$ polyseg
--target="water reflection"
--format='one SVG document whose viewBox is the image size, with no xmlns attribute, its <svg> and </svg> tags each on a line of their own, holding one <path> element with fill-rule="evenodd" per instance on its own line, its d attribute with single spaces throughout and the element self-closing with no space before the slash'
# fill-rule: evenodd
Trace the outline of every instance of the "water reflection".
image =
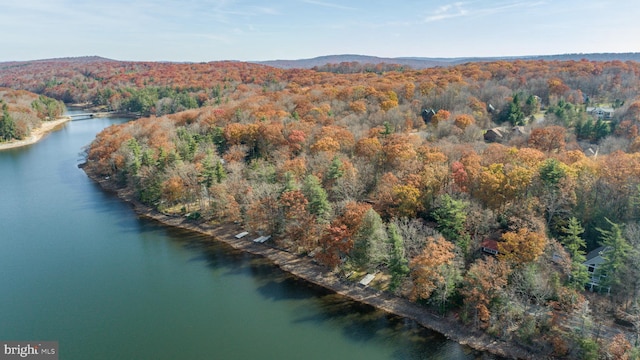
<svg viewBox="0 0 640 360">
<path fill-rule="evenodd" d="M 300 279 L 282 271 L 268 260 L 259 256 L 241 252 L 223 243 L 214 241 L 209 237 L 181 229 L 167 228 L 167 233 L 183 247 L 198 252 L 187 261 L 197 263 L 203 263 L 212 270 L 224 269 L 224 275 L 250 274 L 256 283 L 256 290 L 264 299 L 277 302 L 303 302 L 305 307 L 313 307 L 293 317 L 292 324 L 309 324 L 315 326 L 328 326 L 340 331 L 342 335 L 350 341 L 365 346 L 372 343 L 385 344 L 394 348 L 391 358 L 401 360 L 434 359 L 500 359 L 491 355 L 475 351 L 467 347 L 454 345 L 442 335 L 424 328 L 414 321 L 386 313 L 366 304 L 358 303 L 324 288 Z"/>
</svg>

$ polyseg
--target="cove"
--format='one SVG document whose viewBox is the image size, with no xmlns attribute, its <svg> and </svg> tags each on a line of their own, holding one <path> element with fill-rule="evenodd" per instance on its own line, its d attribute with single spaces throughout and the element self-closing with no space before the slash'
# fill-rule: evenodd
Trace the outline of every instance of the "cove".
<svg viewBox="0 0 640 360">
<path fill-rule="evenodd" d="M 478 356 L 486 357 L 406 320 L 351 301 L 288 275 L 261 258 L 238 252 L 205 236 L 170 228 L 153 221 L 137 217 L 129 205 L 102 190 L 77 167 L 83 160 L 83 148 L 106 126 L 128 120 L 116 118 L 71 121 L 33 146 L 0 151 L 0 340 L 42 340 L 60 341 L 60 359 L 450 359 L 472 359 Z"/>
</svg>

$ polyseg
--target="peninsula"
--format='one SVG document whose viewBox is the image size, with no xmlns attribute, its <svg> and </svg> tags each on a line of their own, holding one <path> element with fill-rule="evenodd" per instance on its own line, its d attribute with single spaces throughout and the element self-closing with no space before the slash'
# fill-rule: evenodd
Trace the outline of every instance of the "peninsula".
<svg viewBox="0 0 640 360">
<path fill-rule="evenodd" d="M 32 144 L 38 141 L 49 132 L 55 130 L 71 118 L 62 116 L 65 110 L 64 104 L 60 101 L 41 95 L 22 90 L 17 90 L 0 87 L 0 150 L 8 149 Z"/>
<path fill-rule="evenodd" d="M 67 122 L 72 119 L 68 117 L 62 117 L 57 119 L 44 122 L 37 128 L 32 130 L 30 134 L 27 138 L 18 140 L 11 140 L 7 142 L 0 142 L 0 150 L 16 148 L 33 144 L 37 142 L 47 135 L 47 134 L 60 128 Z"/>
</svg>

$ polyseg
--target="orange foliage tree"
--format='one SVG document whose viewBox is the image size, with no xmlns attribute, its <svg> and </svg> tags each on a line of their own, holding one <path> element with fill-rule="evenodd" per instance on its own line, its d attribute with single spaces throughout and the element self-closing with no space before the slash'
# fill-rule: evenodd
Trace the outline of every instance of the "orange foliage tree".
<svg viewBox="0 0 640 360">
<path fill-rule="evenodd" d="M 431 119 L 431 123 L 435 126 L 436 126 L 441 122 L 449 120 L 450 116 L 451 115 L 449 111 L 442 109 L 441 109 L 437 111 L 435 115 L 433 115 Z"/>
<path fill-rule="evenodd" d="M 459 128 L 464 130 L 465 129 L 469 126 L 475 123 L 475 120 L 473 116 L 468 114 L 460 114 L 455 117 L 454 122 L 455 126 L 459 127 Z"/>
<path fill-rule="evenodd" d="M 507 232 L 502 235 L 501 242 L 498 242 L 498 258 L 505 261 L 518 265 L 533 262 L 542 254 L 547 243 L 546 236 L 540 233 L 530 231 L 526 228 L 522 228 L 515 232 Z"/>
<path fill-rule="evenodd" d="M 301 190 L 288 190 L 281 194 L 278 200 L 281 211 L 282 209 L 284 223 L 283 228 L 283 234 L 281 242 L 284 247 L 291 249 L 296 253 L 301 253 L 311 251 L 315 248 L 318 240 L 318 228 L 316 224 L 315 217 L 308 212 L 308 201 Z"/>
<path fill-rule="evenodd" d="M 330 268 L 334 268 L 340 264 L 343 258 L 354 245 L 349 236 L 349 231 L 346 225 L 329 225 L 324 230 L 319 242 L 320 251 L 317 252 L 316 259 L 322 264 Z"/>
<path fill-rule="evenodd" d="M 566 128 L 559 126 L 547 126 L 549 127 L 536 128 L 532 130 L 528 142 L 529 146 L 542 151 L 549 152 L 560 152 L 565 150 L 565 138 Z"/>
<path fill-rule="evenodd" d="M 410 273 L 413 283 L 413 287 L 410 298 L 413 302 L 419 299 L 429 299 L 433 292 L 444 285 L 448 279 L 445 278 L 446 271 L 445 267 L 452 265 L 455 257 L 454 248 L 456 247 L 450 242 L 441 237 L 434 238 L 430 237 L 427 241 L 426 245 L 422 253 L 418 256 L 411 260 L 409 266 L 411 271 Z"/>
<path fill-rule="evenodd" d="M 492 257 L 488 257 L 478 260 L 472 264 L 464 278 L 460 290 L 466 310 L 472 317 L 476 327 L 486 328 L 489 324 L 491 303 L 496 299 L 503 294 L 505 288 L 508 283 L 508 276 L 510 273 L 510 268 L 505 262 L 499 261 Z"/>
</svg>

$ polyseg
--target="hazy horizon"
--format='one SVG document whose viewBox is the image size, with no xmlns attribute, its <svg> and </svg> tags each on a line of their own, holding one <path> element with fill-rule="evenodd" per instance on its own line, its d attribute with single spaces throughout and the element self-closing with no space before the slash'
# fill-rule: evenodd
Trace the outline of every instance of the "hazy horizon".
<svg viewBox="0 0 640 360">
<path fill-rule="evenodd" d="M 359 54 L 381 57 L 420 57 L 439 58 L 527 56 L 581 53 L 623 53 L 640 51 L 640 44 L 634 39 L 640 28 L 635 15 L 640 13 L 640 3 L 626 0 L 612 4 L 598 0 L 553 2 L 545 1 L 406 1 L 398 3 L 356 0 L 345 3 L 320 0 L 285 0 L 267 4 L 254 0 L 197 0 L 188 2 L 171 0 L 114 1 L 82 0 L 30 0 L 4 4 L 0 17 L 0 32 L 11 35 L 0 38 L 0 61 L 17 61 L 84 56 L 94 54 L 116 60 L 195 62 L 225 60 L 250 61 L 309 59 L 329 54 Z"/>
<path fill-rule="evenodd" d="M 453 57 L 432 57 L 410 56 L 387 57 L 367 54 L 332 54 L 320 55 L 308 58 L 289 58 L 258 60 L 219 59 L 206 61 L 170 60 L 129 60 L 105 57 L 98 54 L 31 59 L 9 60 L 0 60 L 0 63 L 23 62 L 64 60 L 68 59 L 99 58 L 112 61 L 127 62 L 156 62 L 160 63 L 164 62 L 171 63 L 196 63 L 226 61 L 233 61 L 255 63 L 284 62 L 310 61 L 323 58 L 342 57 L 354 57 L 386 59 L 395 60 L 437 61 L 440 60 L 445 62 L 451 60 L 486 59 L 494 59 L 498 60 L 505 59 L 516 59 L 556 57 L 585 56 L 611 55 L 613 58 L 616 55 L 640 55 L 640 52 L 600 52 L 596 53 L 565 53 L 559 54 L 535 54 L 512 56 L 513 55 L 495 56 L 475 56 Z"/>
</svg>

